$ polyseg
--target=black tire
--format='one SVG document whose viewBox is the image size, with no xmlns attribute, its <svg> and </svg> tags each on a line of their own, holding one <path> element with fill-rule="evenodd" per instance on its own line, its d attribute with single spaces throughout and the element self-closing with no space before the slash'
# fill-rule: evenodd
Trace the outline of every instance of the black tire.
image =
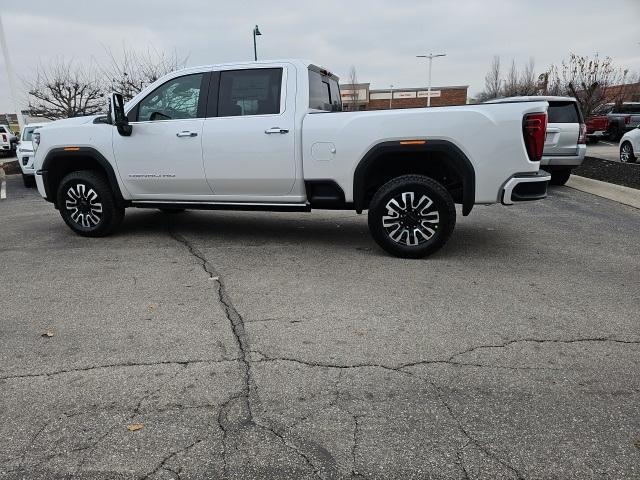
<svg viewBox="0 0 640 480">
<path fill-rule="evenodd" d="M 560 186 L 565 185 L 570 177 L 571 173 L 571 169 L 559 169 L 557 170 L 553 170 L 549 173 L 551 173 L 551 177 L 550 184 Z"/>
<path fill-rule="evenodd" d="M 403 258 L 421 258 L 431 254 L 438 250 L 447 242 L 453 231 L 456 220 L 455 204 L 449 193 L 441 184 L 430 178 L 419 175 L 404 175 L 393 179 L 380 187 L 371 200 L 368 213 L 368 223 L 371 234 L 378 245 L 390 254 Z"/>
<path fill-rule="evenodd" d="M 77 234 L 90 237 L 100 237 L 108 235 L 121 223 L 124 217 L 124 208 L 118 205 L 107 181 L 103 175 L 95 171 L 86 170 L 72 172 L 64 177 L 58 186 L 57 195 L 57 204 L 61 215 L 67 225 Z"/>
<path fill-rule="evenodd" d="M 25 175 L 23 172 L 22 177 L 25 188 L 32 188 L 36 186 L 35 180 L 35 176 L 33 175 Z"/>
<path fill-rule="evenodd" d="M 177 214 L 185 212 L 185 209 L 183 208 L 161 208 L 159 209 L 162 213 L 169 214 Z"/>
<path fill-rule="evenodd" d="M 634 163 L 638 160 L 633 150 L 633 147 L 631 143 L 626 141 L 621 144 L 620 149 L 620 161 L 623 163 Z"/>
</svg>

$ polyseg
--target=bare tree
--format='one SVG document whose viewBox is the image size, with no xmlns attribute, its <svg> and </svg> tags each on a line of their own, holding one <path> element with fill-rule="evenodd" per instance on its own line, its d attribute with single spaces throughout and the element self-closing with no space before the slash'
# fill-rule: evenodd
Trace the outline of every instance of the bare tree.
<svg viewBox="0 0 640 480">
<path fill-rule="evenodd" d="M 105 99 L 99 79 L 94 68 L 78 65 L 72 60 L 59 58 L 51 61 L 48 66 L 40 65 L 37 70 L 35 80 L 26 82 L 28 97 L 28 109 L 29 115 L 47 118 L 52 120 L 87 115 L 95 115 L 105 110 Z"/>
<path fill-rule="evenodd" d="M 563 60 L 559 68 L 552 64 L 549 73 L 549 93 L 556 95 L 567 95 L 575 97 L 578 101 L 585 116 L 590 116 L 602 105 L 610 102 L 614 103 L 622 100 L 625 92 L 625 85 L 629 84 L 629 71 L 616 67 L 610 57 L 600 58 L 598 54 L 591 57 L 571 53 L 568 60 Z"/>
<path fill-rule="evenodd" d="M 511 67 L 504 82 L 504 87 L 500 94 L 506 97 L 515 96 L 520 94 L 519 89 L 519 75 L 515 60 L 516 59 L 512 59 Z"/>
<path fill-rule="evenodd" d="M 478 99 L 481 101 L 492 99 L 499 97 L 501 93 L 501 85 L 502 81 L 501 74 L 501 64 L 500 57 L 497 55 L 494 57 L 488 73 L 485 77 L 485 89 L 482 93 L 478 95 Z"/>
<path fill-rule="evenodd" d="M 180 58 L 176 51 L 168 53 L 148 47 L 146 51 L 138 51 L 123 46 L 121 54 L 115 55 L 111 50 L 107 50 L 108 62 L 99 68 L 106 81 L 105 90 L 121 93 L 126 101 L 129 100 L 147 86 L 168 73 L 184 67 L 189 57 Z"/>
<path fill-rule="evenodd" d="M 352 65 L 349 71 L 348 78 L 349 85 L 351 90 L 351 92 L 348 97 L 350 101 L 349 109 L 353 110 L 357 110 L 357 102 L 359 98 L 358 94 L 358 90 L 356 86 L 358 83 L 357 72 L 355 66 Z"/>
<path fill-rule="evenodd" d="M 524 96 L 536 95 L 538 91 L 538 88 L 535 71 L 535 61 L 533 57 L 531 57 L 528 64 L 526 65 L 524 70 L 519 78 L 519 95 L 526 95 Z"/>
</svg>

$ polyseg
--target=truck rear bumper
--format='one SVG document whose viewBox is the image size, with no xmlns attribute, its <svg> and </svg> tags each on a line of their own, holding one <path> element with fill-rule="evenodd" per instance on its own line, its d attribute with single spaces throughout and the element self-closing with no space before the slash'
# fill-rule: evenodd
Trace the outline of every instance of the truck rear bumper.
<svg viewBox="0 0 640 480">
<path fill-rule="evenodd" d="M 550 155 L 543 155 L 540 162 L 541 168 L 548 166 L 551 167 L 576 167 L 582 165 L 586 152 L 586 144 L 579 144 L 575 155 L 560 155 L 556 156 Z"/>
<path fill-rule="evenodd" d="M 502 190 L 502 204 L 507 205 L 511 205 L 516 202 L 538 200 L 547 197 L 547 187 L 551 178 L 549 173 L 542 170 L 534 174 L 526 175 L 517 175 L 508 180 L 505 184 Z"/>
</svg>

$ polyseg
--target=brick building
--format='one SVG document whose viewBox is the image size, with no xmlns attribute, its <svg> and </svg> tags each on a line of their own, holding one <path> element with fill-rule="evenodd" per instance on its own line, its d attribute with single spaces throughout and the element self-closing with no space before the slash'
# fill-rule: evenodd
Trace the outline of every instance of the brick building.
<svg viewBox="0 0 640 480">
<path fill-rule="evenodd" d="M 627 84 L 610 86 L 606 89 L 605 96 L 609 102 L 640 102 L 640 82 Z"/>
<path fill-rule="evenodd" d="M 427 106 L 428 89 L 424 87 L 414 88 L 370 89 L 370 83 L 360 83 L 355 85 L 347 84 L 340 86 L 344 110 L 376 110 L 394 108 L 418 108 Z M 467 94 L 468 86 L 453 86 L 439 87 L 431 88 L 431 106 L 463 105 L 467 103 Z"/>
</svg>

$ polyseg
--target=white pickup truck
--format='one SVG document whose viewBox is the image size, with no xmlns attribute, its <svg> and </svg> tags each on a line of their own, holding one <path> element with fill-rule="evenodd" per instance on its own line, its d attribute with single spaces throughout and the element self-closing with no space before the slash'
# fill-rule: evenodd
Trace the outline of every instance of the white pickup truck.
<svg viewBox="0 0 640 480">
<path fill-rule="evenodd" d="M 309 211 L 313 208 L 368 211 L 368 223 L 373 238 L 384 250 L 401 257 L 419 258 L 438 250 L 449 239 L 456 221 L 455 203 L 461 204 L 462 215 L 468 215 L 474 204 L 510 203 L 545 198 L 550 176 L 539 169 L 547 123 L 547 101 L 535 101 L 382 111 L 342 112 L 337 76 L 304 60 L 284 60 L 206 66 L 176 71 L 156 81 L 124 105 L 121 95 L 112 94 L 109 115 L 60 120 L 42 127 L 34 134 L 36 181 L 40 194 L 55 205 L 68 227 L 82 236 L 106 236 L 122 221 L 126 207 L 157 208 L 167 212 L 194 209 Z"/>
</svg>

